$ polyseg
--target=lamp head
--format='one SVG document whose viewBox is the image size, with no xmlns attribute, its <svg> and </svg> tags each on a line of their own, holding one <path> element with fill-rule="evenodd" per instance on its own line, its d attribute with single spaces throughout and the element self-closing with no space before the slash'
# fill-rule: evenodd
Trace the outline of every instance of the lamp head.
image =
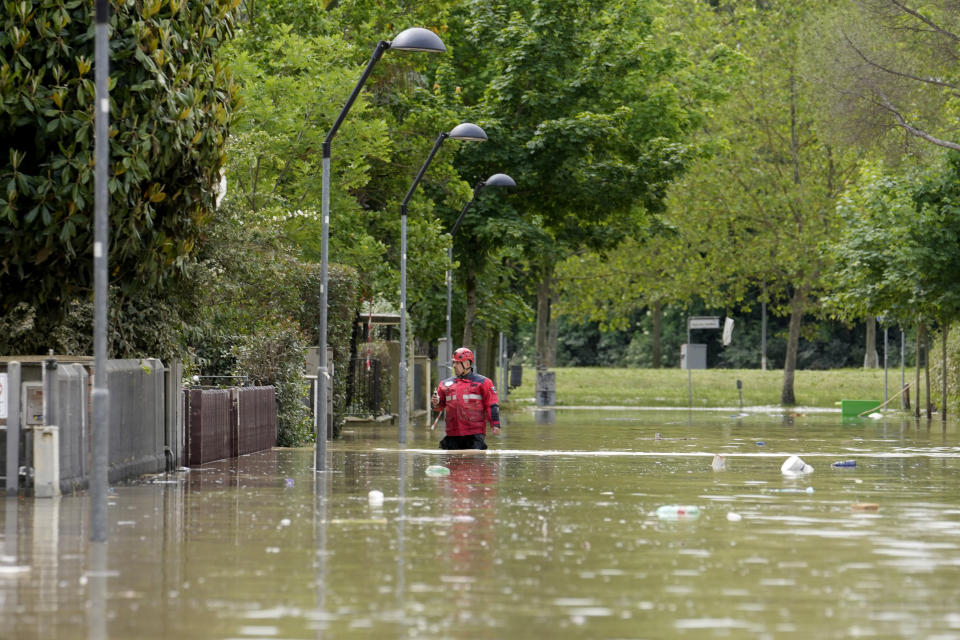
<svg viewBox="0 0 960 640">
<path fill-rule="evenodd" d="M 416 51 L 438 53 L 442 53 L 446 51 L 446 47 L 438 36 L 433 32 L 427 29 L 418 27 L 412 27 L 403 31 L 394 38 L 389 44 L 389 48 L 394 50 L 409 51 Z"/>
<path fill-rule="evenodd" d="M 471 123 L 461 123 L 449 132 L 448 137 L 455 140 L 476 141 L 487 141 L 487 136 L 483 129 L 476 125 Z"/>
<path fill-rule="evenodd" d="M 492 175 L 484 182 L 484 186 L 509 187 L 515 187 L 516 183 L 509 175 L 501 173 L 497 173 Z"/>
</svg>

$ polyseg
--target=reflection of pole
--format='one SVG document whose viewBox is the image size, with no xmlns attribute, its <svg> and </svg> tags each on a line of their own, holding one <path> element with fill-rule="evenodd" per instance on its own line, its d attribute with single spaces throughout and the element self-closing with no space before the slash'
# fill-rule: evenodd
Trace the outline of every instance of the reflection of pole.
<svg viewBox="0 0 960 640">
<path fill-rule="evenodd" d="M 316 563 L 317 569 L 317 574 L 315 582 L 316 588 L 316 608 L 319 614 L 324 614 L 325 598 L 326 562 L 327 552 L 327 474 L 314 474 L 315 514 Z M 323 638 L 323 625 L 318 625 L 317 638 Z"/>
<path fill-rule="evenodd" d="M 108 261 L 109 244 L 108 189 L 109 137 L 109 34 L 108 30 L 109 0 L 96 0 L 95 51 L 95 107 L 94 246 L 94 333 L 95 377 L 92 398 L 93 431 L 92 444 L 92 470 L 90 482 L 91 502 L 91 542 L 107 542 L 107 511 L 109 424 L 109 396 L 106 365 L 107 355 Z"/>
<path fill-rule="evenodd" d="M 108 640 L 106 611 L 107 593 L 106 585 L 107 579 L 107 548 L 105 543 L 95 543 L 90 546 L 91 560 L 91 570 L 88 574 L 90 599 L 90 604 L 88 624 L 88 640 Z"/>
<path fill-rule="evenodd" d="M 405 578 L 404 556 L 405 544 L 405 522 L 404 518 L 405 504 L 406 462 L 406 452 L 402 451 L 399 454 L 398 493 L 397 539 L 398 548 L 397 557 L 397 571 L 396 594 L 398 602 L 398 607 L 402 609 L 404 604 Z"/>
</svg>

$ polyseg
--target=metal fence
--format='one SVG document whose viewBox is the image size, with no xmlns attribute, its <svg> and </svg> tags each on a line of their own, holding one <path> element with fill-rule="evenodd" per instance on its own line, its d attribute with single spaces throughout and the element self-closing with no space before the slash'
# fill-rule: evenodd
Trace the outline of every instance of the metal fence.
<svg viewBox="0 0 960 640">
<path fill-rule="evenodd" d="M 187 389 L 184 393 L 187 421 L 187 459 L 189 465 L 194 466 L 270 448 L 276 444 L 277 434 L 277 418 L 274 386 L 222 389 Z"/>
<path fill-rule="evenodd" d="M 386 412 L 389 408 L 387 397 L 385 380 L 380 359 L 375 358 L 356 357 L 351 358 L 347 380 L 346 401 L 346 415 L 355 416 L 379 416 Z"/>
</svg>

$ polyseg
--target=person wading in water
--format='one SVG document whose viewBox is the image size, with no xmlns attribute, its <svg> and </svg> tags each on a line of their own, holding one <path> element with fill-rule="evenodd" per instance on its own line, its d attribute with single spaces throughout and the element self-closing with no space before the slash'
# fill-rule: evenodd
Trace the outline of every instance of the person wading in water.
<svg viewBox="0 0 960 640">
<path fill-rule="evenodd" d="M 491 380 L 473 371 L 474 355 L 470 349 L 462 347 L 455 351 L 452 360 L 454 376 L 441 381 L 431 399 L 432 408 L 436 411 L 445 411 L 446 436 L 439 443 L 440 449 L 487 449 L 485 438 L 488 421 L 495 436 L 500 433 L 499 409 L 497 391 Z"/>
</svg>

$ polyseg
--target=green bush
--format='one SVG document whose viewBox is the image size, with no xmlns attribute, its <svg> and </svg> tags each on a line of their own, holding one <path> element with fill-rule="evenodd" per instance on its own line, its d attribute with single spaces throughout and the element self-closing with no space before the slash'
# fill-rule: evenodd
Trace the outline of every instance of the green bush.
<svg viewBox="0 0 960 640">
<path fill-rule="evenodd" d="M 214 59 L 219 44 L 231 35 L 239 0 L 154 1 L 119 0 L 111 3 L 110 34 L 110 278 L 117 287 L 117 303 L 131 324 L 123 328 L 128 336 L 135 334 L 137 314 L 128 312 L 130 303 L 140 308 L 163 299 L 186 277 L 198 238 L 212 215 L 229 120 L 238 102 L 232 78 Z M 0 336 L 0 347 L 22 353 L 47 351 L 53 328 L 63 325 L 73 303 L 90 299 L 92 283 L 94 156 L 94 3 L 90 0 L 40 0 L 32 2 L 5 2 L 0 21 L 0 197 L 0 317 L 25 304 L 36 313 L 31 330 L 12 344 Z M 176 324 L 176 314 L 163 320 Z"/>
</svg>

